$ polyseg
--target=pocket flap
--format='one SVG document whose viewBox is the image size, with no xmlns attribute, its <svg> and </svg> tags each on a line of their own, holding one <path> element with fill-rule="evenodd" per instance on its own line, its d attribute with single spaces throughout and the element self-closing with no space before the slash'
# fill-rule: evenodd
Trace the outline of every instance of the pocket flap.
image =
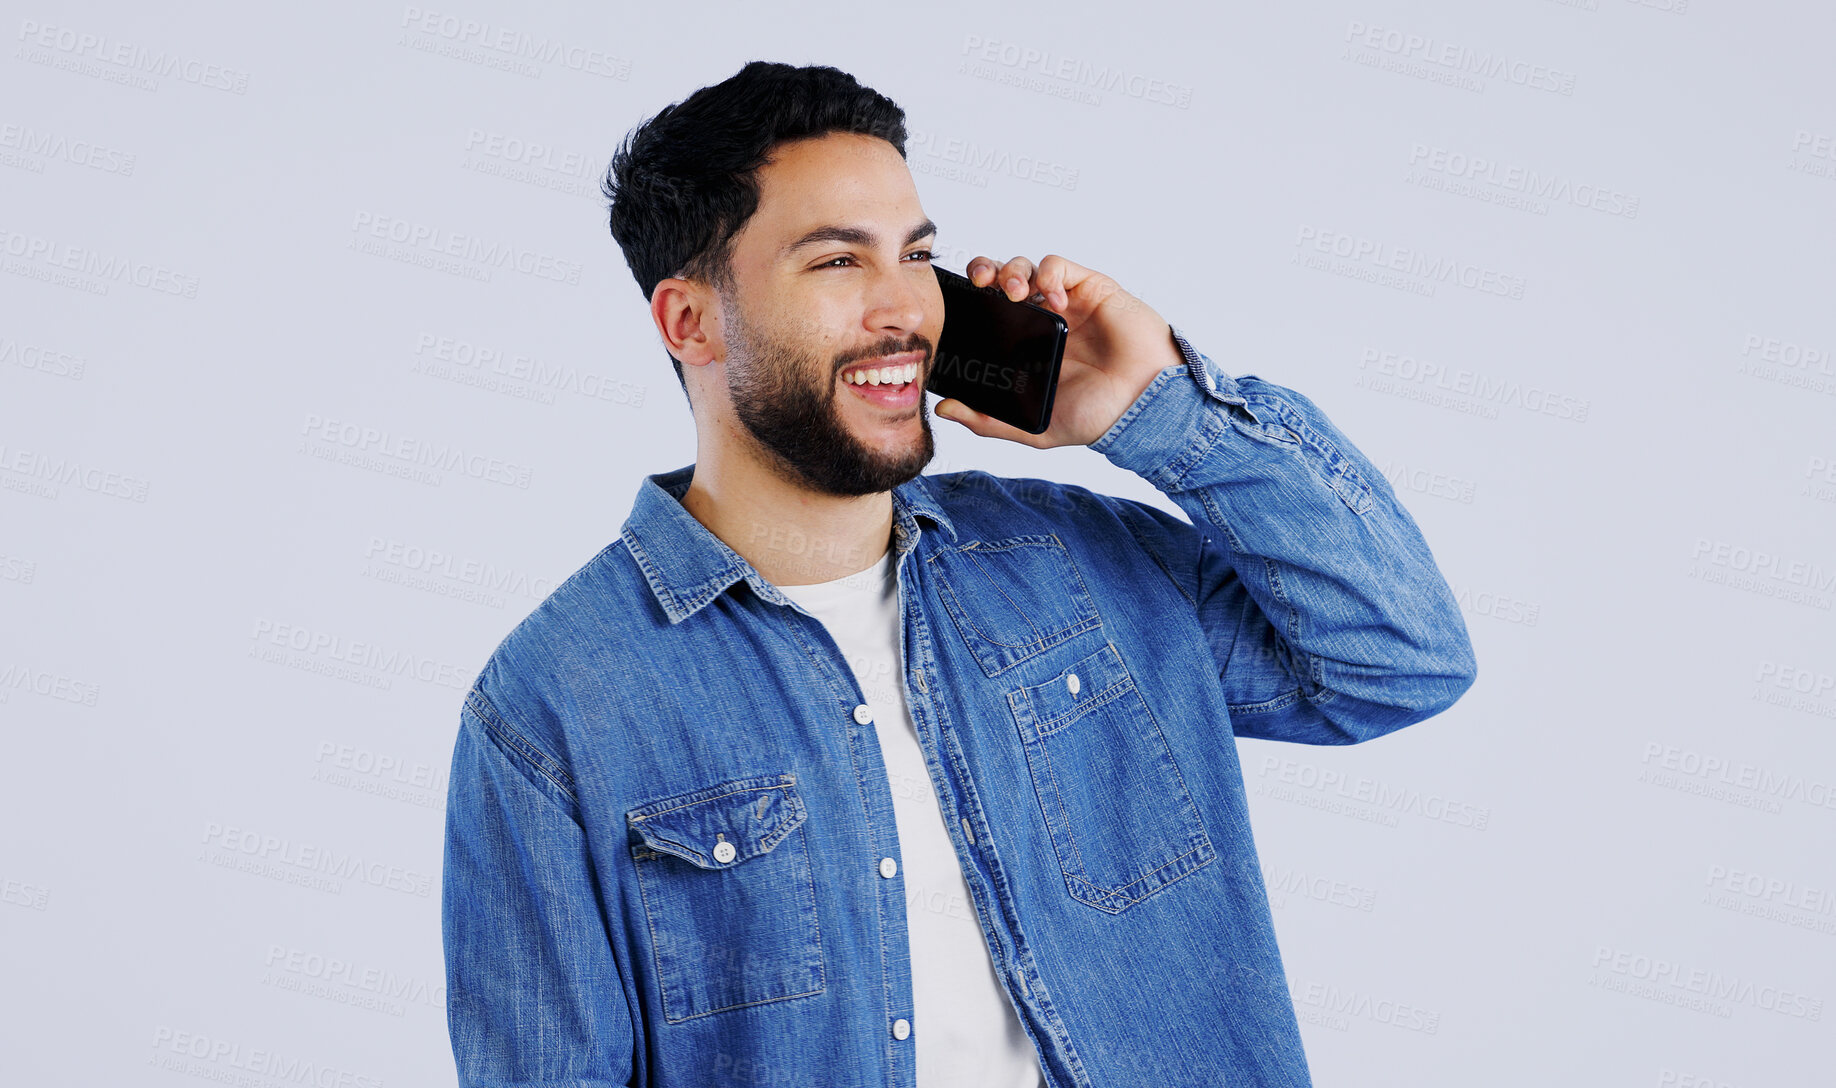
<svg viewBox="0 0 1836 1088">
<path fill-rule="evenodd" d="M 1048 681 L 1009 692 L 1008 698 L 1019 720 L 1028 725 L 1033 736 L 1043 737 L 1065 727 L 1083 714 L 1132 686 L 1132 679 L 1112 642 L 1077 661 Z"/>
<path fill-rule="evenodd" d="M 627 813 L 627 823 L 643 841 L 632 845 L 634 858 L 646 857 L 645 849 L 678 857 L 702 869 L 724 869 L 769 852 L 806 820 L 806 811 L 795 787 L 795 775 L 787 773 L 738 779 L 646 804 Z"/>
</svg>

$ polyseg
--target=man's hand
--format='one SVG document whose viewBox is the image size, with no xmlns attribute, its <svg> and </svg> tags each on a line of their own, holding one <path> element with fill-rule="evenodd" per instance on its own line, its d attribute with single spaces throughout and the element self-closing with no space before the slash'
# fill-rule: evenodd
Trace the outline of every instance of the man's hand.
<svg viewBox="0 0 1836 1088">
<path fill-rule="evenodd" d="M 1169 324 L 1152 309 L 1108 277 L 1056 255 L 1047 255 L 1037 264 L 1018 256 L 1003 265 L 980 255 L 969 262 L 965 273 L 977 287 L 999 282 L 1010 300 L 1030 300 L 1065 317 L 1069 329 L 1049 428 L 1036 436 L 980 413 L 951 397 L 937 403 L 934 414 L 960 423 L 979 436 L 1001 438 L 1038 448 L 1091 444 L 1107 432 L 1163 369 L 1185 362 L 1176 345 Z"/>
</svg>

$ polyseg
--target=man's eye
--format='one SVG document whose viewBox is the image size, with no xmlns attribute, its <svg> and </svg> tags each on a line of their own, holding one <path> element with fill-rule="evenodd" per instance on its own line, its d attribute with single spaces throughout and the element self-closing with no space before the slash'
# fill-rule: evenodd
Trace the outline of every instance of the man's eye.
<svg viewBox="0 0 1836 1088">
<path fill-rule="evenodd" d="M 850 256 L 841 256 L 819 264 L 815 267 L 820 268 L 837 267 L 839 262 L 847 261 L 851 262 L 855 259 Z M 920 250 L 906 255 L 908 259 L 913 257 L 922 258 L 923 261 L 928 262 L 934 259 L 934 251 L 926 250 Z"/>
</svg>

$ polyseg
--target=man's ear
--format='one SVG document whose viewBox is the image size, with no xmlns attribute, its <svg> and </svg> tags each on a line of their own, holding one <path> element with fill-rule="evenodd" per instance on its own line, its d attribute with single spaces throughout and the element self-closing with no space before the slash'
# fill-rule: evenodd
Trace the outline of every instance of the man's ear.
<svg viewBox="0 0 1836 1088">
<path fill-rule="evenodd" d="M 686 366 L 702 366 L 725 355 L 718 319 L 718 300 L 708 285 L 678 277 L 669 277 L 660 281 L 652 292 L 650 307 L 654 322 L 669 352 Z"/>
</svg>

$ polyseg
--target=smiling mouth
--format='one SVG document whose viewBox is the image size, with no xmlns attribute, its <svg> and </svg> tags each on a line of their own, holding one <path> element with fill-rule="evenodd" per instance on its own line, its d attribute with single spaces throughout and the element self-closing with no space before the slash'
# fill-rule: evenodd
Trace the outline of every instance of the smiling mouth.
<svg viewBox="0 0 1836 1088">
<path fill-rule="evenodd" d="M 842 375 L 842 381 L 859 386 L 898 386 L 914 381 L 921 367 L 917 362 L 900 365 L 891 365 L 879 367 L 861 367 Z"/>
</svg>

